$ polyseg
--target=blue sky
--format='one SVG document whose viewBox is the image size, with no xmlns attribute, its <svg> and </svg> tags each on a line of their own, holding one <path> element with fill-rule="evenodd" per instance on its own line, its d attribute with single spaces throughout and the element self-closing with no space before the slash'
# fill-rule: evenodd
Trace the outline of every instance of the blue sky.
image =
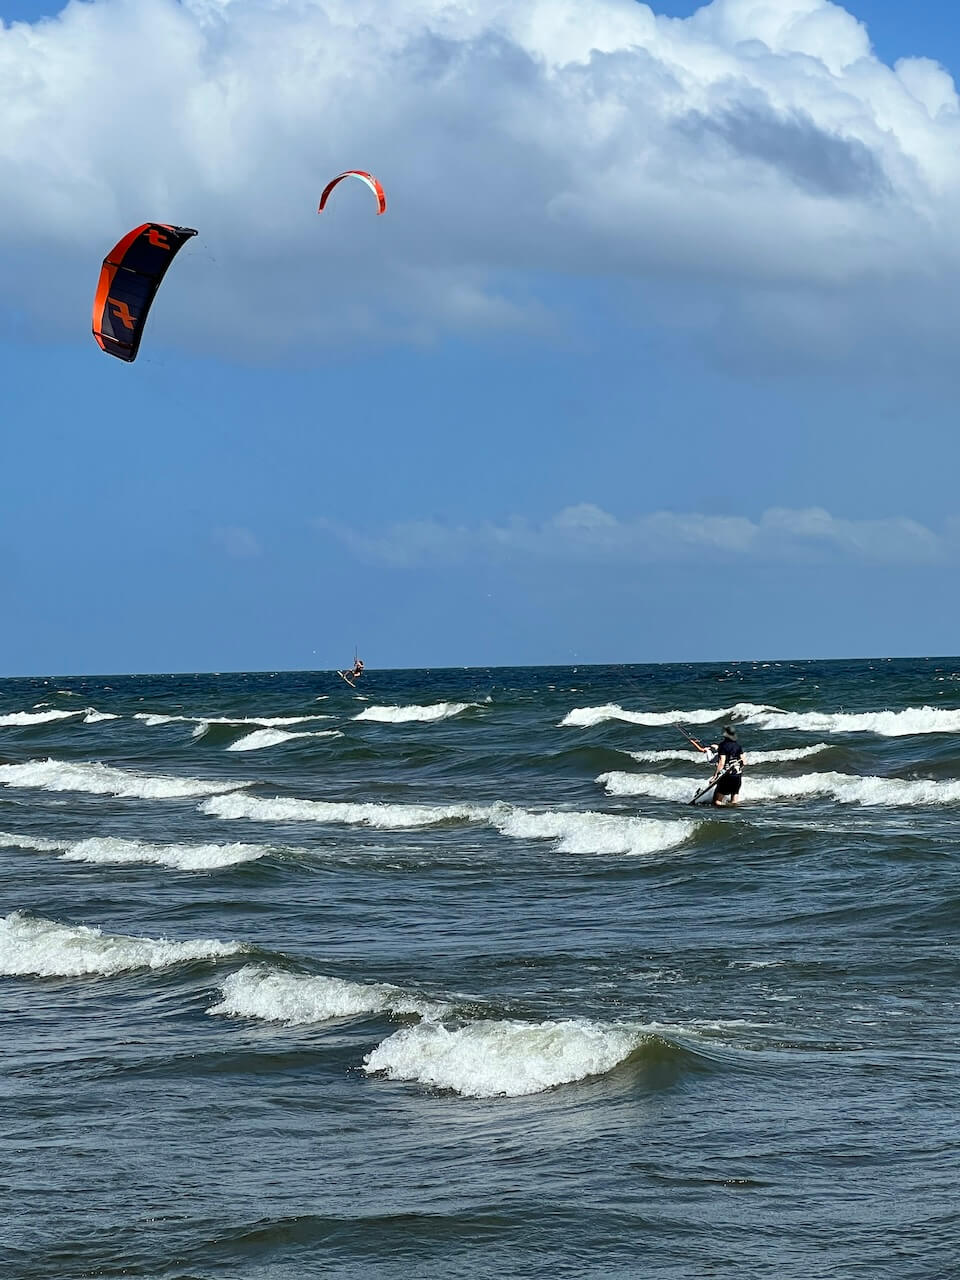
<svg viewBox="0 0 960 1280">
<path fill-rule="evenodd" d="M 492 2 L 480 15 L 423 0 L 174 6 L 167 0 L 94 0 L 52 22 L 0 32 L 0 372 L 5 400 L 0 516 L 0 674 L 328 667 L 348 663 L 356 645 L 371 667 L 649 661 L 953 652 L 959 611 L 950 590 L 960 559 L 954 407 L 960 118 L 948 77 L 960 68 L 960 36 L 946 3 L 716 0 L 689 23 L 695 4 L 532 0 L 528 8 Z M 170 270 L 134 366 L 104 357 L 89 335 L 89 308 L 101 256 L 124 231 L 144 219 L 179 221 L 201 229 Z M 346 166 L 372 167 L 386 184 L 390 209 L 377 219 L 358 183 L 317 219 L 314 204 L 326 178 Z M 56 8 L 2 4 L 5 21 L 34 22 Z M 104 100 L 98 78 L 105 62 L 133 73 Z"/>
</svg>

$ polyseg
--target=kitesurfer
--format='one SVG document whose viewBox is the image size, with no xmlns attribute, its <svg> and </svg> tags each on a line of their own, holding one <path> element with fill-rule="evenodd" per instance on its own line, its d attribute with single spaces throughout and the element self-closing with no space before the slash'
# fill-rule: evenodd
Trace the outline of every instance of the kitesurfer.
<svg viewBox="0 0 960 1280">
<path fill-rule="evenodd" d="M 723 740 L 717 745 L 713 777 L 709 785 L 715 784 L 712 806 L 717 807 L 739 803 L 744 758 L 742 748 L 737 741 L 735 727 L 726 724 L 723 728 Z"/>
<path fill-rule="evenodd" d="M 353 668 L 349 674 L 351 678 L 355 680 L 362 676 L 364 669 L 364 664 L 362 660 L 357 657 L 355 660 Z"/>
</svg>

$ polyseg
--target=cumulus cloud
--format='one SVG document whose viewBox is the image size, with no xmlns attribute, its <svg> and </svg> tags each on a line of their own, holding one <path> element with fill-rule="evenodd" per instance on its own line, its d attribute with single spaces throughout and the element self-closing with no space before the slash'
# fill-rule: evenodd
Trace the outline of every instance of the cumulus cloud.
<svg viewBox="0 0 960 1280">
<path fill-rule="evenodd" d="M 400 568 L 522 558 L 574 563 L 646 563 L 708 557 L 728 561 L 807 562 L 856 561 L 885 565 L 929 564 L 960 559 L 960 522 L 950 521 L 939 534 L 907 518 L 860 520 L 839 518 L 820 508 L 796 509 L 770 508 L 756 521 L 746 517 L 656 512 L 621 520 L 591 503 L 568 507 L 540 524 L 518 519 L 504 525 L 448 526 L 432 521 L 398 523 L 376 533 L 362 532 L 329 520 L 316 520 L 316 527 L 339 540 L 356 558 L 364 562 Z"/>
<path fill-rule="evenodd" d="M 830 0 L 714 0 L 687 20 L 668 19 L 634 0 L 390 0 L 74 0 L 56 19 L 0 26 L 0 288 L 38 337 L 75 330 L 86 318 L 99 260 L 124 230 L 148 218 L 196 226 L 201 234 L 179 258 L 150 324 L 155 343 L 189 335 L 207 350 L 298 347 L 354 340 L 425 342 L 444 332 L 549 329 L 551 279 L 594 274 L 644 288 L 644 316 L 664 325 L 738 326 L 804 338 L 812 305 L 817 329 L 852 335 L 891 329 L 951 334 L 957 322 L 960 109 L 952 80 L 934 61 L 915 57 L 888 67 L 874 56 L 863 24 Z M 315 202 L 326 179 L 345 167 L 368 167 L 384 179 L 391 208 L 377 219 L 360 184 L 344 184 L 319 220 Z M 721 314 L 678 309 L 678 286 L 716 300 Z"/>
</svg>

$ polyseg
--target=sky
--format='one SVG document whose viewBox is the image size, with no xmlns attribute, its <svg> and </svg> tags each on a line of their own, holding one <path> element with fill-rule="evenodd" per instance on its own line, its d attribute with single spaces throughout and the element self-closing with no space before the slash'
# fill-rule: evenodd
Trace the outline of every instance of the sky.
<svg viewBox="0 0 960 1280">
<path fill-rule="evenodd" d="M 0 0 L 0 601 L 0 675 L 333 668 L 362 655 L 369 669 L 956 653 L 960 518 L 956 421 L 960 316 L 960 31 L 947 0 L 711 0 L 524 0 L 94 0 L 66 5 Z M 135 364 L 105 356 L 90 336 L 90 308 L 102 257 L 128 229 L 150 219 L 198 228 L 163 281 Z M 315 206 L 326 180 L 347 167 L 376 172 L 388 194 L 383 217 L 362 183 L 343 182 L 319 217 Z"/>
</svg>

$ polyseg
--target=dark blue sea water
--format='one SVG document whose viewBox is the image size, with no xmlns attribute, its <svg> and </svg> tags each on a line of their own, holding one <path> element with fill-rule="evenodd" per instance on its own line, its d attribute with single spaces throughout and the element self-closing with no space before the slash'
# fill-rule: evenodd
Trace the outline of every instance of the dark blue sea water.
<svg viewBox="0 0 960 1280">
<path fill-rule="evenodd" d="M 958 1166 L 960 660 L 368 672 L 355 694 L 331 672 L 0 681 L 0 1274 L 22 1280 L 133 1276 L 158 1280 L 546 1276 L 935 1280 L 960 1270 Z M 731 719 L 748 756 L 741 807 L 717 812 L 686 803 L 708 770 L 671 724 L 677 719 L 708 741 Z"/>
</svg>

